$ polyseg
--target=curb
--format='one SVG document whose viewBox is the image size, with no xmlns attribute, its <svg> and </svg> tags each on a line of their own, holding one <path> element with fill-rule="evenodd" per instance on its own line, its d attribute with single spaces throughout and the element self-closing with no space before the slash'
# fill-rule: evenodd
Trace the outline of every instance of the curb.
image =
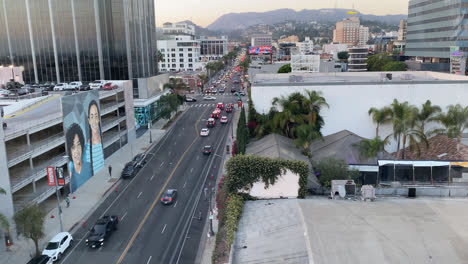
<svg viewBox="0 0 468 264">
<path fill-rule="evenodd" d="M 116 184 L 121 182 L 121 178 L 120 178 L 115 182 L 101 195 L 101 199 L 114 187 L 115 187 Z"/>
</svg>

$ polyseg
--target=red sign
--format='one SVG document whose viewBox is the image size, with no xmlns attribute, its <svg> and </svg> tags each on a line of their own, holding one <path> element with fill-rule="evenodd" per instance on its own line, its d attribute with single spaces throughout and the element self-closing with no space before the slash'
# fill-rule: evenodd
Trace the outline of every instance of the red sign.
<svg viewBox="0 0 468 264">
<path fill-rule="evenodd" d="M 240 101 L 238 101 L 238 106 L 239 108 L 242 107 L 242 102 Z"/>
<path fill-rule="evenodd" d="M 48 185 L 51 186 L 55 186 L 56 182 L 55 184 L 55 168 L 53 167 L 48 167 L 46 168 L 47 172 L 48 180 Z"/>
</svg>

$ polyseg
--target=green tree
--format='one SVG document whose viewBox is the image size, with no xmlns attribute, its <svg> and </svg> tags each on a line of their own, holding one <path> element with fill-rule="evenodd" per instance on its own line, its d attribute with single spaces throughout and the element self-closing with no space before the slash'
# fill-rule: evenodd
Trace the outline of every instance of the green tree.
<svg viewBox="0 0 468 264">
<path fill-rule="evenodd" d="M 390 108 L 386 107 L 379 109 L 373 107 L 369 109 L 368 113 L 372 118 L 373 121 L 376 125 L 376 137 L 380 136 L 379 135 L 379 130 L 380 126 L 391 122 L 391 117 L 392 113 Z"/>
<path fill-rule="evenodd" d="M 387 64 L 394 61 L 393 58 L 390 57 L 383 53 L 379 53 L 381 54 L 372 55 L 368 57 L 366 61 L 367 65 L 367 70 L 370 71 L 383 71 L 383 67 Z"/>
<path fill-rule="evenodd" d="M 468 127 L 468 106 L 464 107 L 459 104 L 454 105 L 449 105 L 447 108 L 447 112 L 438 116 L 437 120 L 445 126 L 448 137 L 457 137 L 457 150 L 460 150 L 461 139 L 464 132 Z"/>
<path fill-rule="evenodd" d="M 279 68 L 277 73 L 290 73 L 292 71 L 291 66 L 291 64 L 286 64 L 284 65 Z"/>
<path fill-rule="evenodd" d="M 370 139 L 364 139 L 359 142 L 356 146 L 359 150 L 361 159 L 362 158 L 371 158 L 378 157 L 379 154 L 383 152 L 385 147 L 389 142 L 385 140 L 383 140 L 378 136 L 374 137 L 376 138 Z"/>
<path fill-rule="evenodd" d="M 348 166 L 344 160 L 333 158 L 335 157 L 330 157 L 319 160 L 319 161 L 314 163 L 314 171 L 318 174 L 318 178 L 323 187 L 327 188 L 331 188 L 331 180 L 341 180 L 350 179 L 357 180 L 359 176 L 359 172 L 354 170 L 349 170 Z"/>
<path fill-rule="evenodd" d="M 317 139 L 322 137 L 321 133 L 312 125 L 307 124 L 303 124 L 299 126 L 298 125 L 296 132 L 297 137 L 294 141 L 297 147 L 301 147 L 303 151 L 307 153 L 312 142 Z"/>
<path fill-rule="evenodd" d="M 349 53 L 346 51 L 342 51 L 337 54 L 339 60 L 347 61 L 349 57 Z"/>
<path fill-rule="evenodd" d="M 426 133 L 425 130 L 425 126 L 428 122 L 437 121 L 437 115 L 441 113 L 441 109 L 440 107 L 436 105 L 432 105 L 431 101 L 427 100 L 424 104 L 422 104 L 421 108 L 418 113 L 417 118 L 421 132 L 427 134 L 425 135 L 432 134 L 432 132 Z"/>
<path fill-rule="evenodd" d="M 405 63 L 398 61 L 391 61 L 393 62 L 388 62 L 388 63 L 382 66 L 382 71 L 406 71 L 406 67 L 407 68 Z"/>
<path fill-rule="evenodd" d="M 205 74 L 200 74 L 199 76 L 198 74 L 198 77 L 201 81 L 201 83 L 202 93 L 204 89 L 204 85 L 208 82 L 209 79 L 207 75 Z"/>
<path fill-rule="evenodd" d="M 246 146 L 248 142 L 249 134 L 246 123 L 245 109 L 242 106 L 240 115 L 236 132 L 236 141 L 238 145 L 238 153 L 241 154 L 245 154 L 246 148 Z"/>
<path fill-rule="evenodd" d="M 181 103 L 176 94 L 168 94 L 160 97 L 159 101 L 160 109 L 159 117 L 163 118 L 164 119 L 168 119 L 170 118 L 172 113 L 176 111 Z"/>
<path fill-rule="evenodd" d="M 277 112 L 273 118 L 273 124 L 277 131 L 286 136 L 293 139 L 295 138 L 295 128 L 300 125 L 304 124 L 306 119 L 305 113 L 303 110 L 302 103 L 304 100 L 304 96 L 298 92 L 292 94 L 287 97 L 281 96 L 280 98 L 276 97 L 273 99 L 272 103 L 275 108 Z M 281 111 L 277 108 L 280 107 Z"/>
<path fill-rule="evenodd" d="M 189 88 L 184 81 L 180 78 L 169 78 L 169 82 L 165 84 L 164 84 L 163 88 L 165 89 L 169 89 L 173 90 L 177 93 L 182 93 L 187 90 L 189 89 Z"/>
<path fill-rule="evenodd" d="M 10 229 L 10 224 L 7 217 L 4 215 L 0 213 L 0 228 L 3 229 L 5 233 L 9 235 Z M 6 191 L 4 189 L 0 187 L 0 194 L 6 195 Z"/>
<path fill-rule="evenodd" d="M 313 91 L 306 90 L 306 94 L 304 102 L 304 105 L 308 106 L 308 120 L 310 125 L 314 126 L 320 130 L 320 129 L 323 125 L 323 120 L 321 116 L 320 117 L 320 112 L 323 107 L 325 107 L 329 108 L 329 106 L 324 97 L 323 97 L 321 92 Z"/>
<path fill-rule="evenodd" d="M 36 256 L 40 255 L 39 247 L 38 244 L 40 239 L 44 237 L 44 223 L 46 214 L 43 210 L 36 205 L 32 206 L 26 207 L 20 211 L 15 214 L 14 218 L 16 226 L 18 233 L 23 235 L 28 238 L 34 241 L 35 246 Z"/>
<path fill-rule="evenodd" d="M 163 61 L 164 57 L 162 53 L 160 53 L 162 52 L 158 50 L 157 53 L 157 62 L 159 62 Z"/>
</svg>

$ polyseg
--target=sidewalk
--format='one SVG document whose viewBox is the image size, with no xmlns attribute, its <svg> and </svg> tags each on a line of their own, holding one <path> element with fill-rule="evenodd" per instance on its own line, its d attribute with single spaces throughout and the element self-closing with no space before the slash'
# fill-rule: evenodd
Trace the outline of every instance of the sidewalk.
<svg viewBox="0 0 468 264">
<path fill-rule="evenodd" d="M 211 260 L 213 251 L 215 247 L 216 235 L 218 231 L 218 224 L 216 203 L 216 199 L 213 198 L 212 205 L 214 209 L 213 222 L 213 230 L 215 234 L 214 236 L 208 237 L 207 236 L 209 228 L 209 214 L 205 217 L 206 221 L 204 229 L 202 238 L 200 242 L 200 246 L 198 252 L 195 262 L 197 264 L 210 264 L 213 262 Z M 229 159 L 232 155 L 232 148 L 229 154 L 224 153 L 223 155 L 222 168 L 217 176 L 216 185 L 216 192 L 214 198 L 217 194 L 217 187 L 221 178 L 221 175 L 226 174 L 225 164 Z M 231 144 L 229 137 L 232 136 L 232 131 L 234 131 L 234 135 L 237 128 L 237 124 L 239 119 L 241 110 L 237 108 L 233 116 L 232 121 L 233 129 L 228 132 L 228 136 L 227 143 Z"/>
<path fill-rule="evenodd" d="M 85 221 L 88 217 L 105 199 L 109 192 L 119 185 L 120 174 L 126 162 L 130 161 L 135 155 L 145 151 L 150 147 L 149 140 L 150 134 L 147 130 L 145 134 L 125 146 L 116 152 L 105 161 L 105 167 L 89 180 L 74 193 L 70 195 L 70 207 L 66 208 L 66 202 L 61 197 L 62 219 L 64 231 L 73 232 L 75 228 L 80 228 L 83 220 Z M 10 247 L 10 251 L 0 251 L 0 264 L 21 263 L 26 263 L 31 259 L 30 255 L 34 253 L 34 245 L 31 239 L 27 239 L 22 236 L 18 238 L 13 233 L 13 240 L 14 244 Z M 60 226 L 57 207 L 55 203 L 55 208 L 48 212 L 45 219 L 44 228 L 45 237 L 39 241 L 39 249 L 42 250 L 49 240 L 60 231 Z M 166 130 L 157 129 L 157 126 L 151 129 L 153 144 L 155 144 L 164 136 Z M 112 166 L 112 177 L 109 177 L 108 169 L 108 165 Z M 50 218 L 53 214 L 54 218 Z"/>
</svg>

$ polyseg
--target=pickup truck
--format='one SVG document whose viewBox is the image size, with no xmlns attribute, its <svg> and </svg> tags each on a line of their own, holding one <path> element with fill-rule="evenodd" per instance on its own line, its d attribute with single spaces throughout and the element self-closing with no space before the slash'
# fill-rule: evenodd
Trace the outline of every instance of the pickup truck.
<svg viewBox="0 0 468 264">
<path fill-rule="evenodd" d="M 117 225 L 119 221 L 119 217 L 114 215 L 110 216 L 107 215 L 97 220 L 96 224 L 90 230 L 90 232 L 86 240 L 86 245 L 92 248 L 97 248 L 103 246 L 104 242 L 113 231 L 117 229 Z"/>
</svg>

